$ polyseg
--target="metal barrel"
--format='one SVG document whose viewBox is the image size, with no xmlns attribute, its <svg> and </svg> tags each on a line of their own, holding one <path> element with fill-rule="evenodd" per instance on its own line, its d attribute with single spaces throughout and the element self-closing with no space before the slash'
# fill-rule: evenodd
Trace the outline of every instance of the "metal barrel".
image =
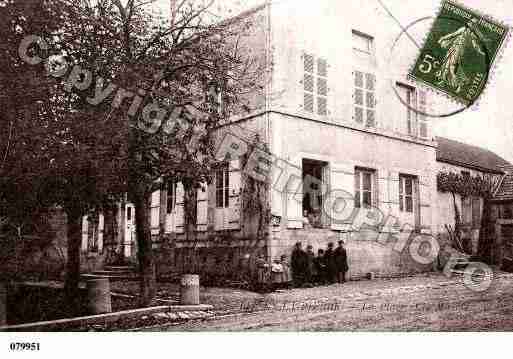
<svg viewBox="0 0 513 359">
<path fill-rule="evenodd" d="M 180 294 L 180 304 L 185 305 L 200 305 L 199 290 L 199 275 L 186 274 L 181 277 Z"/>
<path fill-rule="evenodd" d="M 108 313 L 112 312 L 111 299 L 109 278 L 98 278 L 96 279 L 92 279 L 87 281 L 87 303 L 88 311 L 92 314 L 99 314 Z"/>
</svg>

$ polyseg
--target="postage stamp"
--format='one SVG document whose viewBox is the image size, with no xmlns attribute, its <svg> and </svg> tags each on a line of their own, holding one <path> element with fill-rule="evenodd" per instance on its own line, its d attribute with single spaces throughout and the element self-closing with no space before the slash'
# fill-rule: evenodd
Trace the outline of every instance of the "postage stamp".
<svg viewBox="0 0 513 359">
<path fill-rule="evenodd" d="M 460 103 L 470 106 L 479 98 L 485 87 L 497 56 L 508 36 L 509 28 L 501 23 L 453 1 L 443 0 L 439 12 L 434 21 L 430 31 L 415 63 L 408 74 L 409 78 L 446 95 Z"/>
</svg>

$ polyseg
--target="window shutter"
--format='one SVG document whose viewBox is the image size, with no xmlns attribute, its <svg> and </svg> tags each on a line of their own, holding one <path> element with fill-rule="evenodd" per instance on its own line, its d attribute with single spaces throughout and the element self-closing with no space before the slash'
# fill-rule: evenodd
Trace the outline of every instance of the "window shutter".
<svg viewBox="0 0 513 359">
<path fill-rule="evenodd" d="M 327 108 L 328 103 L 327 99 L 328 91 L 328 82 L 327 75 L 328 67 L 327 60 L 322 58 L 318 58 L 317 63 L 317 114 L 323 116 L 328 116 L 328 106 Z"/>
<path fill-rule="evenodd" d="M 207 184 L 203 184 L 202 187 L 198 189 L 197 200 L 197 231 L 207 231 L 208 219 L 207 217 L 208 213 L 208 193 Z"/>
<path fill-rule="evenodd" d="M 88 216 L 83 216 L 82 219 L 82 239 L 81 248 L 83 252 L 87 252 L 88 246 Z"/>
<path fill-rule="evenodd" d="M 386 168 L 381 168 L 378 170 L 377 177 L 377 192 L 378 192 L 376 197 L 377 201 L 377 207 L 381 209 L 381 204 L 388 204 L 389 200 L 388 185 L 388 172 Z"/>
<path fill-rule="evenodd" d="M 303 228 L 303 189 L 302 172 L 301 167 L 289 166 L 287 173 L 284 173 L 288 181 L 285 187 L 286 205 L 287 228 L 292 229 L 299 229 Z"/>
<path fill-rule="evenodd" d="M 225 229 L 240 229 L 241 225 L 240 206 L 240 193 L 242 184 L 241 183 L 242 177 L 241 179 L 240 159 L 230 161 L 229 172 L 229 207 L 226 209 L 225 214 L 226 219 L 225 221 Z"/>
<path fill-rule="evenodd" d="M 326 199 L 329 201 L 328 206 L 330 210 L 331 228 L 335 230 L 346 230 L 350 228 L 350 215 L 354 209 L 355 177 L 354 179 L 355 173 L 354 166 L 347 164 L 336 163 L 331 165 L 331 179 L 330 198 Z"/>
<path fill-rule="evenodd" d="M 397 211 L 399 208 L 399 195 L 400 183 L 399 172 L 393 171 L 391 171 L 390 174 L 389 181 L 390 195 L 390 199 L 389 201 L 394 204 L 397 205 Z"/>
<path fill-rule="evenodd" d="M 153 192 L 151 197 L 150 214 L 150 222 L 151 234 L 154 235 L 158 235 L 159 231 L 159 227 L 160 213 L 159 208 L 160 210 L 160 194 L 161 192 L 162 191 L 158 190 Z"/>
<path fill-rule="evenodd" d="M 426 115 L 425 114 L 427 111 L 427 100 L 426 91 L 422 90 L 419 90 L 419 102 L 418 107 L 419 111 L 418 115 L 419 125 L 419 136 L 422 138 L 427 139 L 428 137 L 428 120 Z"/>
<path fill-rule="evenodd" d="M 98 223 L 98 243 L 97 241 L 98 247 L 98 252 L 101 253 L 102 253 L 103 249 L 103 237 L 105 225 L 104 216 L 103 214 L 99 214 Z"/>
<path fill-rule="evenodd" d="M 176 233 L 184 233 L 185 230 L 184 225 L 184 190 L 183 186 L 181 182 L 176 184 L 176 201 L 174 219 L 175 229 Z"/>
</svg>

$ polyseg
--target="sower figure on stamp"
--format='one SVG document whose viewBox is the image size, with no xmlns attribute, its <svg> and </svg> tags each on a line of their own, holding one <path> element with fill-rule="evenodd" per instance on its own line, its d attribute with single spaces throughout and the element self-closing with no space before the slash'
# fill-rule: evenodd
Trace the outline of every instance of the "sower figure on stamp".
<svg viewBox="0 0 513 359">
<path fill-rule="evenodd" d="M 348 270 L 347 256 L 347 252 L 345 248 L 344 247 L 344 241 L 340 240 L 338 243 L 338 247 L 335 249 L 334 254 L 335 261 L 336 267 L 337 279 L 338 283 L 343 283 L 347 280 L 345 280 L 346 273 Z"/>
<path fill-rule="evenodd" d="M 305 283 L 307 267 L 307 255 L 305 251 L 303 251 L 301 242 L 297 242 L 292 253 L 291 258 L 291 266 L 293 281 L 294 286 L 299 287 Z"/>
</svg>

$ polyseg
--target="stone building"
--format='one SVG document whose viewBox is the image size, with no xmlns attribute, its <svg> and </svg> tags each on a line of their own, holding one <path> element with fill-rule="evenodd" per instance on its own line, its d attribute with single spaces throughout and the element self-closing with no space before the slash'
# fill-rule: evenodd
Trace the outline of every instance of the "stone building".
<svg viewBox="0 0 513 359">
<path fill-rule="evenodd" d="M 152 195 L 151 222 L 161 271 L 194 271 L 224 274 L 235 273 L 244 260 L 251 260 L 260 252 L 273 259 L 290 252 L 297 241 L 313 245 L 315 250 L 340 239 L 344 240 L 349 254 L 350 277 L 359 277 L 371 272 L 383 276 L 432 270 L 432 262 L 413 259 L 420 255 L 419 242 L 428 242 L 444 229 L 444 225 L 454 221 L 452 200 L 437 192 L 436 175 L 443 168 L 472 174 L 491 173 L 503 176 L 508 163 L 488 151 L 434 136 L 428 115 L 435 100 L 415 84 L 407 81 L 405 75 L 416 54 L 416 48 L 395 48 L 398 32 L 392 20 L 372 2 L 341 2 L 321 0 L 302 8 L 293 1 L 270 2 L 250 10 L 231 20 L 252 17 L 254 33 L 244 43 L 268 64 L 269 74 L 264 76 L 265 92 L 253 94 L 254 111 L 250 114 L 234 117 L 231 124 L 220 129 L 220 143 L 231 137 L 244 140 L 258 134 L 271 154 L 270 189 L 264 196 L 270 211 L 270 222 L 262 229 L 256 214 L 246 211 L 247 200 L 243 195 L 245 184 L 241 158 L 236 156 L 221 164 L 213 176 L 213 182 L 198 189 L 197 210 L 197 228 L 194 241 L 184 239 L 183 187 L 171 179 L 166 180 L 162 189 Z M 133 257 L 135 253 L 134 207 L 128 202 L 119 209 L 120 240 L 125 257 Z M 101 216 L 96 224 L 84 219 L 83 253 L 105 253 L 102 240 L 103 220 Z M 482 204 L 480 199 L 459 200 L 471 242 L 475 244 L 478 219 Z M 511 209 L 511 171 L 504 181 L 497 199 L 502 216 Z M 507 224 L 502 231 L 509 234 Z"/>
</svg>

